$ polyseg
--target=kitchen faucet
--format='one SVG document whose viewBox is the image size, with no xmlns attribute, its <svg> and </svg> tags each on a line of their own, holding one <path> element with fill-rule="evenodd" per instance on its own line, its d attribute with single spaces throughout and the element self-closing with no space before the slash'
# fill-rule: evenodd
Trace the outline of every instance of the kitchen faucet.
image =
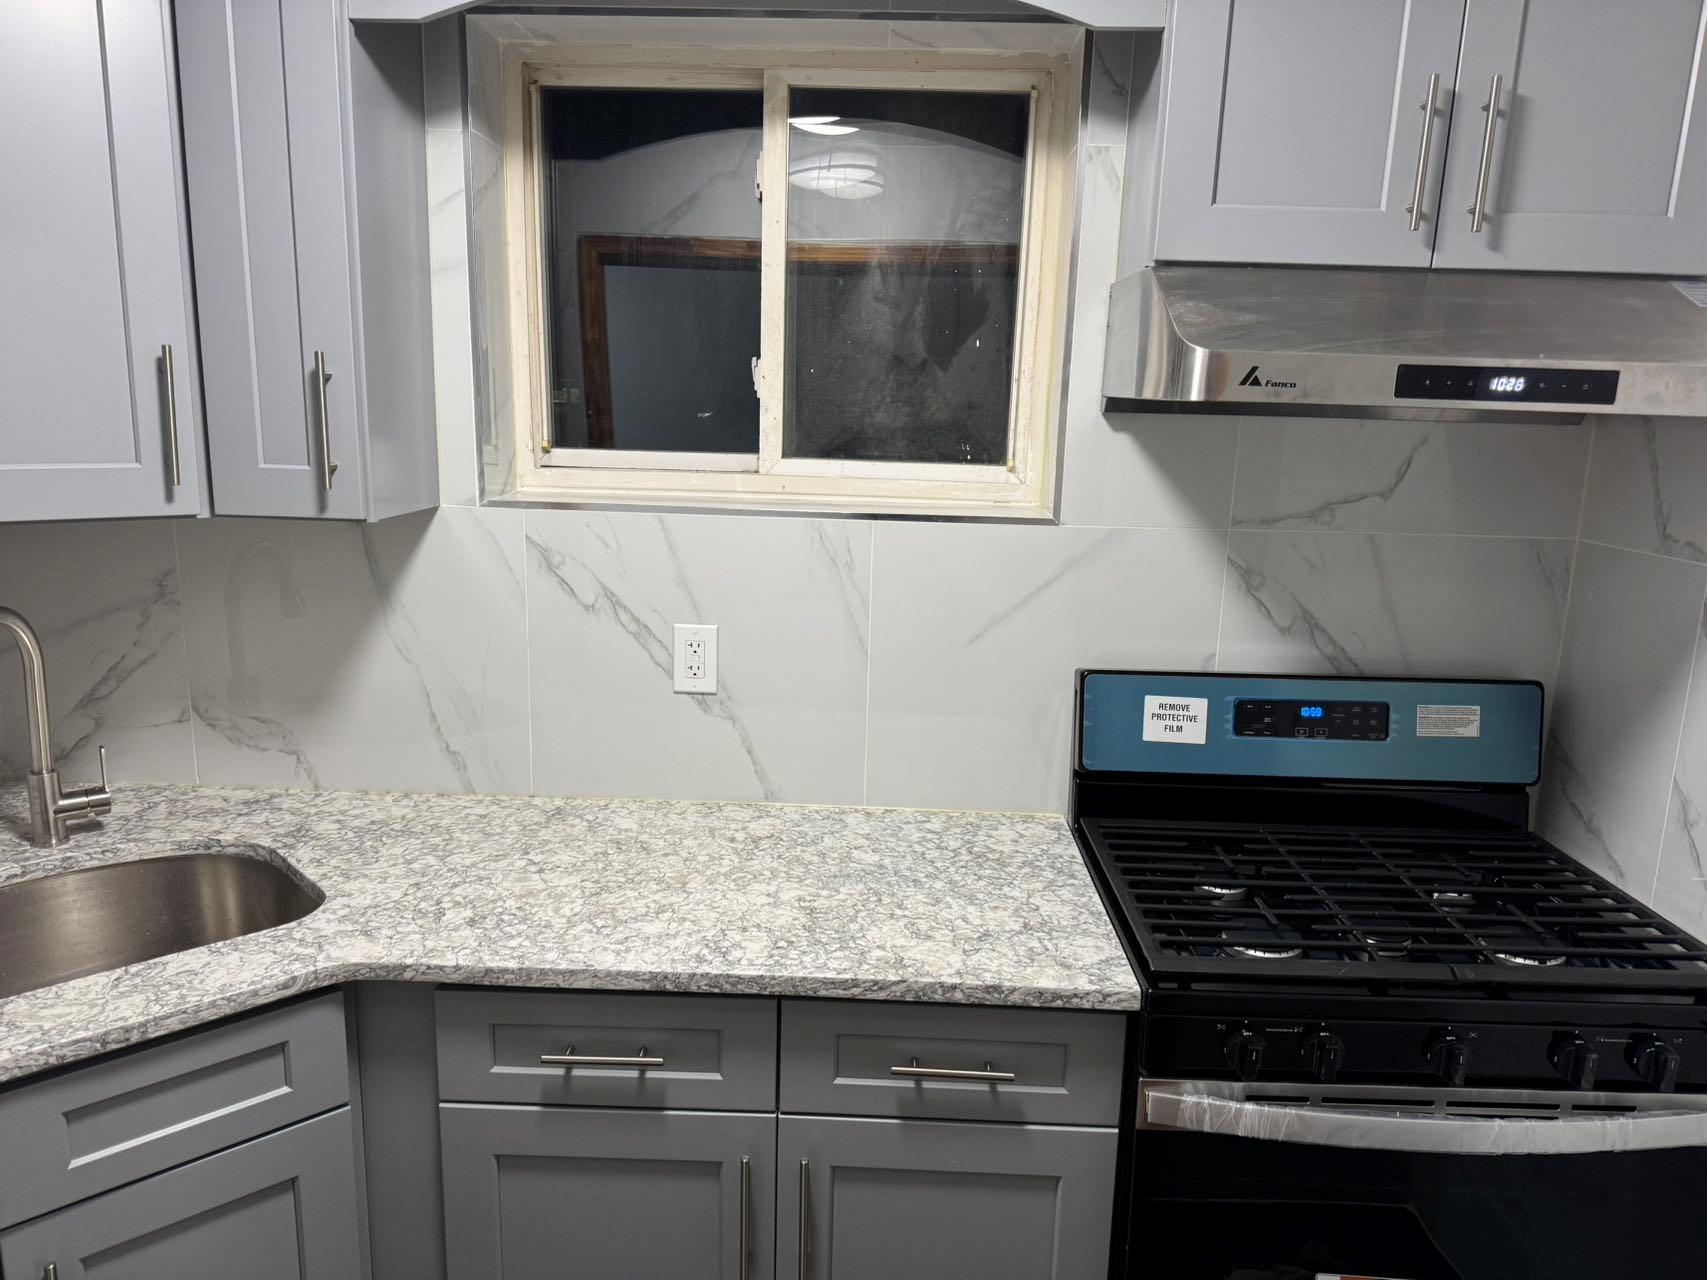
<svg viewBox="0 0 1707 1280">
<path fill-rule="evenodd" d="M 31 760 L 27 784 L 32 843 L 37 846 L 59 845 L 67 839 L 69 822 L 110 813 L 112 798 L 108 785 L 105 747 L 99 748 L 101 779 L 100 786 L 63 792 L 55 765 L 43 657 L 39 638 L 27 620 L 12 609 L 0 607 L 0 629 L 9 630 L 15 635 L 22 658 Z"/>
</svg>

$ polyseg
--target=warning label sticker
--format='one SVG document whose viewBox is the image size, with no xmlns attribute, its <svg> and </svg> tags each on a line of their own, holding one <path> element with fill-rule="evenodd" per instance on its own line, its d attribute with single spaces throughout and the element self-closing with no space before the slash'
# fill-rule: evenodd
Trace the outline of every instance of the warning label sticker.
<svg viewBox="0 0 1707 1280">
<path fill-rule="evenodd" d="M 1425 705 L 1417 707 L 1417 736 L 1423 738 L 1452 738 L 1457 739 L 1480 738 L 1482 709 L 1479 705 Z"/>
<path fill-rule="evenodd" d="M 1145 695 L 1142 736 L 1144 741 L 1186 744 L 1206 744 L 1209 703 L 1208 698 Z"/>
</svg>

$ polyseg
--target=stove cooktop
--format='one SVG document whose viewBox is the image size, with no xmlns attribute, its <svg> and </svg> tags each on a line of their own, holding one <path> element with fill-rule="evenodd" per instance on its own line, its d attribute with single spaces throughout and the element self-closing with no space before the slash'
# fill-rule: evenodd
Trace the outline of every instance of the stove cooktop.
<svg viewBox="0 0 1707 1280">
<path fill-rule="evenodd" d="M 1460 995 L 1533 988 L 1651 990 L 1707 988 L 1707 947 L 1531 832 L 1202 823 L 1088 818 L 1080 827 L 1132 932 L 1143 970 L 1154 984 L 1185 984 L 1204 979 L 1260 984 L 1303 980 L 1382 987 L 1451 984 Z"/>
</svg>

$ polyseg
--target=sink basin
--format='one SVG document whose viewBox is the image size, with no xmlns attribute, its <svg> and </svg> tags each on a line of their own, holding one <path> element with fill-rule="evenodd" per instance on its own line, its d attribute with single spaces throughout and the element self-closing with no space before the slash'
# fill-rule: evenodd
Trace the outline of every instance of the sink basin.
<svg viewBox="0 0 1707 1280">
<path fill-rule="evenodd" d="M 0 887 L 0 998 L 299 920 L 320 905 L 322 896 L 270 861 L 235 854 L 210 852 L 147 858 L 18 881 Z"/>
</svg>

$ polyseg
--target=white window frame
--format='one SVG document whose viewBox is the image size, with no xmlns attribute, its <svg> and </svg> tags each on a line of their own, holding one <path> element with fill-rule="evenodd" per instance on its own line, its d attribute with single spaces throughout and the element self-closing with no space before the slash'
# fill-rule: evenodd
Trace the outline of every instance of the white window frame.
<svg viewBox="0 0 1707 1280">
<path fill-rule="evenodd" d="M 767 22 L 793 38 L 755 48 L 635 40 L 649 20 L 604 21 L 580 40 L 571 33 L 584 20 L 564 19 L 565 35 L 548 43 L 536 39 L 505 48 L 503 63 L 505 211 L 515 376 L 516 498 L 543 502 L 804 509 L 869 513 L 920 513 L 1049 518 L 1052 514 L 1061 409 L 1073 205 L 1080 38 L 1068 28 L 1070 47 L 1063 48 L 1062 27 L 1039 29 L 1038 49 L 992 51 L 826 47 L 876 23 Z M 795 86 L 1023 92 L 1031 96 L 1014 359 L 1010 382 L 1009 466 L 782 457 L 785 357 L 789 90 Z M 761 337 L 756 376 L 761 422 L 759 454 L 729 455 L 551 448 L 545 315 L 549 306 L 541 200 L 540 90 L 553 87 L 746 88 L 764 91 L 765 144 L 762 152 Z M 703 34 L 716 19 L 679 21 Z M 722 20 L 721 29 L 739 28 L 742 20 Z"/>
</svg>

